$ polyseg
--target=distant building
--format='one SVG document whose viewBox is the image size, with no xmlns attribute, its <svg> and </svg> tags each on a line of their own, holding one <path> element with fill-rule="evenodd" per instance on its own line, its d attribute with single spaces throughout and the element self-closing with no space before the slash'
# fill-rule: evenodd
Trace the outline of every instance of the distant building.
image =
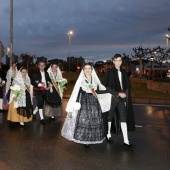
<svg viewBox="0 0 170 170">
<path fill-rule="evenodd" d="M 77 58 L 75 57 L 67 57 L 67 67 L 68 69 L 66 70 L 71 71 L 77 71 L 77 67 L 82 67 L 84 63 L 84 58 L 82 57 Z"/>
</svg>

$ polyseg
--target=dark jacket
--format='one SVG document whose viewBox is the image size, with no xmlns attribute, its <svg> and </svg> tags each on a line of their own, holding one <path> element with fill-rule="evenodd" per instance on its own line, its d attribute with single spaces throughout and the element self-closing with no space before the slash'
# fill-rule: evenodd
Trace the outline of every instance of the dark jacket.
<svg viewBox="0 0 170 170">
<path fill-rule="evenodd" d="M 42 77 L 40 71 L 36 71 L 32 76 L 31 79 L 31 83 L 34 87 L 39 88 L 41 87 L 38 87 L 38 84 L 42 82 Z M 45 72 L 46 86 L 47 87 L 48 87 L 48 83 L 51 82 L 49 75 L 46 71 L 43 72 Z"/>
<path fill-rule="evenodd" d="M 1 84 L 4 80 L 6 83 L 6 76 L 5 72 L 1 69 L 0 70 L 0 80 L 1 78 L 0 82 Z M 3 98 L 3 90 L 4 86 L 0 87 L 0 98 Z"/>
<path fill-rule="evenodd" d="M 107 74 L 106 72 L 104 83 L 103 83 L 108 91 L 115 97 L 117 97 L 119 92 L 122 90 L 126 93 L 126 114 L 127 124 L 128 130 L 133 131 L 135 130 L 134 114 L 133 109 L 131 98 L 130 87 L 130 82 L 127 74 L 125 70 L 124 69 L 120 69 L 120 70 L 122 74 L 122 83 L 123 89 L 121 89 L 121 88 L 117 71 L 117 70 L 115 67 L 107 71 Z M 120 122 L 118 117 L 116 113 L 113 122 L 115 126 L 112 127 L 116 128 L 113 130 L 116 131 L 116 132 L 120 130 Z"/>
</svg>

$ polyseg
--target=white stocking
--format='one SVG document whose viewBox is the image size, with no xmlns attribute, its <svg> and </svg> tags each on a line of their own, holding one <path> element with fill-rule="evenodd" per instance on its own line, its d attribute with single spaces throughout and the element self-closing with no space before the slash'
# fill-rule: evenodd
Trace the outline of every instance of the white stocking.
<svg viewBox="0 0 170 170">
<path fill-rule="evenodd" d="M 108 131 L 107 138 L 109 139 L 111 136 L 111 122 L 108 122 Z"/>
<path fill-rule="evenodd" d="M 121 122 L 121 129 L 123 134 L 124 142 L 124 143 L 129 144 L 128 136 L 127 131 L 127 124 L 125 122 Z"/>
<path fill-rule="evenodd" d="M 43 113 L 43 109 L 39 109 L 39 113 L 41 121 L 43 119 L 44 119 Z"/>
<path fill-rule="evenodd" d="M 22 122 L 20 122 L 20 125 L 24 126 L 24 123 Z"/>
<path fill-rule="evenodd" d="M 36 106 L 33 112 L 34 116 L 38 111 L 38 107 Z"/>
</svg>

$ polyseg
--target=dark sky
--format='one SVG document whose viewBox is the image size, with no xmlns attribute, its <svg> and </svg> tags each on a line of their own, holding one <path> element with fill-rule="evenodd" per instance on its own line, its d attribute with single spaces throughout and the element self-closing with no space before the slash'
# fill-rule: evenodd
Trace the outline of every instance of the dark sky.
<svg viewBox="0 0 170 170">
<path fill-rule="evenodd" d="M 74 35 L 71 39 L 71 56 L 77 57 L 81 56 L 87 59 L 102 60 L 109 59 L 116 53 L 124 53 L 129 54 L 133 53 L 132 48 L 141 45 L 144 47 L 154 47 L 160 45 L 161 47 L 165 47 L 166 41 L 165 36 L 168 32 L 167 28 L 170 26 L 170 0 L 14 0 L 14 53 L 19 55 L 23 52 L 31 55 L 35 54 L 37 56 L 44 56 L 50 59 L 55 58 L 67 59 L 68 53 L 68 37 L 67 33 L 70 29 L 74 30 Z M 10 20 L 9 22 L 10 14 L 10 0 L 0 0 L 0 39 L 6 48 L 9 44 Z"/>
</svg>

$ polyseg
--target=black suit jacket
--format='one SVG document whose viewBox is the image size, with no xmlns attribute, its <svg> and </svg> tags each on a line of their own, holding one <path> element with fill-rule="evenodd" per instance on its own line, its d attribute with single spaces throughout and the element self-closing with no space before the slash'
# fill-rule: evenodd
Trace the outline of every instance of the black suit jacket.
<svg viewBox="0 0 170 170">
<path fill-rule="evenodd" d="M 38 85 L 38 84 L 42 82 L 42 77 L 40 71 L 36 71 L 32 76 L 31 79 L 31 83 L 34 87 L 39 88 Z M 46 86 L 47 88 L 48 86 L 48 82 L 51 82 L 48 72 L 44 71 L 45 72 Z"/>
<path fill-rule="evenodd" d="M 0 75 L 1 81 L 6 81 L 6 76 L 5 72 L 1 69 L 0 70 Z"/>
<path fill-rule="evenodd" d="M 126 98 L 126 114 L 127 124 L 128 130 L 133 131 L 135 130 L 135 126 L 134 115 L 132 103 L 131 99 L 130 86 L 130 82 L 127 74 L 125 70 L 124 69 L 120 69 L 120 70 L 122 74 L 122 83 L 123 89 L 125 92 L 127 97 Z M 104 83 L 103 83 L 108 91 L 115 97 L 117 97 L 119 92 L 122 90 L 120 84 L 118 75 L 117 70 L 115 67 L 107 71 L 107 74 L 106 72 Z M 119 119 L 115 113 L 115 116 L 113 122 L 115 124 L 115 128 L 114 131 L 116 131 L 116 132 L 120 130 Z"/>
<path fill-rule="evenodd" d="M 130 84 L 126 71 L 124 69 L 120 69 L 120 70 L 122 74 L 122 83 L 123 89 L 121 89 L 121 86 L 119 80 L 117 69 L 115 67 L 107 71 L 106 76 L 105 74 L 105 79 L 104 84 L 109 92 L 113 95 L 117 95 L 116 96 L 119 94 L 117 93 L 123 90 L 125 91 L 130 88 Z"/>
<path fill-rule="evenodd" d="M 0 74 L 1 82 L 0 83 L 4 81 L 6 82 L 6 76 L 5 72 L 1 69 L 0 70 Z M 4 86 L 0 87 L 0 98 L 3 98 L 3 90 Z"/>
</svg>

